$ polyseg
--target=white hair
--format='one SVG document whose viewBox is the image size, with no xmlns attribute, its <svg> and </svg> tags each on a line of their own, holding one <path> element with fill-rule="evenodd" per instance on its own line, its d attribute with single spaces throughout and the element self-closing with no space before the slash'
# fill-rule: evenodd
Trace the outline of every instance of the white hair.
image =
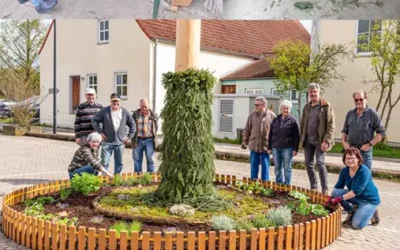
<svg viewBox="0 0 400 250">
<path fill-rule="evenodd" d="M 290 111 L 291 109 L 292 111 L 292 105 L 291 101 L 287 100 L 283 100 L 280 104 L 279 110 L 282 110 L 282 107 L 288 107 Z"/>
<path fill-rule="evenodd" d="M 320 87 L 318 83 L 310 83 L 308 86 L 308 90 L 314 90 L 314 89 L 318 91 L 320 90 Z"/>
<path fill-rule="evenodd" d="M 94 132 L 90 134 L 89 134 L 87 138 L 87 142 L 89 143 L 91 141 L 102 142 L 102 137 L 99 133 L 95 132 Z"/>
<path fill-rule="evenodd" d="M 262 104 L 267 104 L 267 99 L 265 97 L 261 96 L 260 96 L 256 98 L 255 101 L 260 101 L 264 103 Z"/>
</svg>

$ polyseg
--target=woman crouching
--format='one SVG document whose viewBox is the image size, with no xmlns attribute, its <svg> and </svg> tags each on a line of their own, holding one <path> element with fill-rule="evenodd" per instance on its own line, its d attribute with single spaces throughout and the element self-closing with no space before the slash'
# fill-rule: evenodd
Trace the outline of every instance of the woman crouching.
<svg viewBox="0 0 400 250">
<path fill-rule="evenodd" d="M 68 169 L 70 179 L 72 179 L 74 175 L 85 173 L 93 174 L 95 175 L 99 172 L 105 173 L 107 175 L 112 178 L 114 176 L 106 170 L 101 164 L 99 158 L 99 147 L 102 140 L 102 136 L 96 132 L 92 132 L 87 138 L 87 143 L 82 145 L 75 153 L 70 165 Z"/>
<path fill-rule="evenodd" d="M 359 149 L 352 147 L 345 150 L 343 156 L 343 163 L 347 166 L 341 170 L 337 184 L 336 184 L 331 196 L 328 200 L 328 205 L 340 203 L 344 209 L 349 213 L 346 219 L 343 223 L 346 224 L 351 224 L 354 229 L 362 229 L 371 221 L 372 225 L 377 225 L 379 222 L 379 218 L 377 208 L 380 203 L 380 198 L 378 190 L 373 181 L 371 172 L 366 166 L 362 164 L 363 161 Z M 347 189 L 343 189 L 346 185 Z"/>
</svg>

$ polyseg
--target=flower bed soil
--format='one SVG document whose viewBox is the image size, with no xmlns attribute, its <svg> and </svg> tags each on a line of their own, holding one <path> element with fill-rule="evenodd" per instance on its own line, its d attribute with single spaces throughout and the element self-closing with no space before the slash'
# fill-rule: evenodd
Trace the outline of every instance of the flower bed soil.
<svg viewBox="0 0 400 250">
<path fill-rule="evenodd" d="M 93 200 L 100 195 L 104 195 L 111 192 L 115 187 L 103 186 L 99 191 L 88 196 L 74 193 L 61 203 L 69 204 L 63 208 L 58 205 L 60 195 L 57 193 L 50 195 L 58 201 L 53 204 L 49 204 L 44 206 L 45 213 L 57 214 L 61 212 L 68 212 L 68 218 L 78 217 L 79 226 L 109 229 L 114 224 L 121 220 L 114 217 L 109 217 L 95 210 L 93 206 Z M 173 227 L 178 231 L 188 232 L 189 231 L 202 231 L 204 232 L 213 231 L 210 225 L 206 224 L 193 224 L 181 223 L 177 224 L 167 223 L 155 223 L 143 222 L 142 227 L 142 231 L 154 232 L 157 231 L 162 232 L 167 228 Z M 281 191 L 283 192 L 276 192 L 271 196 L 268 197 L 251 194 L 245 194 L 260 198 L 271 208 L 285 205 L 289 202 L 294 200 L 294 198 L 290 197 L 287 192 Z M 311 214 L 306 216 L 292 212 L 292 224 L 304 223 L 308 221 L 314 220 L 323 217 Z M 24 203 L 20 203 L 12 206 L 12 208 L 22 213 L 26 207 Z M 94 223 L 90 220 L 96 216 L 103 216 L 104 220 L 100 223 Z M 218 188 L 232 190 L 237 192 L 236 189 L 223 185 L 219 185 Z M 329 209 L 330 213 L 333 210 Z"/>
</svg>

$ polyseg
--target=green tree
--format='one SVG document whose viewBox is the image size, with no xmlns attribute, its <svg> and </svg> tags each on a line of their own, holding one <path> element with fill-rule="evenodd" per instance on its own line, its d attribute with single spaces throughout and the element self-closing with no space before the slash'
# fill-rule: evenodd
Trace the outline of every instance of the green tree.
<svg viewBox="0 0 400 250">
<path fill-rule="evenodd" d="M 276 45 L 273 50 L 273 55 L 267 58 L 274 73 L 277 79 L 275 83 L 278 92 L 283 95 L 290 90 L 296 90 L 298 103 L 299 104 L 298 113 L 299 117 L 301 117 L 301 109 L 302 105 L 301 100 L 302 96 L 307 93 L 308 84 L 311 82 L 315 82 L 320 84 L 322 90 L 330 86 L 335 79 L 344 80 L 344 76 L 339 73 L 336 69 L 340 65 L 344 58 L 350 59 L 350 52 L 345 45 L 337 44 L 321 46 L 318 52 L 311 54 L 311 52 L 309 44 L 302 42 L 285 41 Z"/>
<path fill-rule="evenodd" d="M 39 20 L 36 19 L 32 20 L 9 20 L 1 22 L 0 27 L 0 87 L 4 96 L 8 99 L 16 101 L 20 101 L 32 96 L 40 93 L 40 82 L 39 65 L 38 61 L 39 57 L 39 50 L 45 37 L 46 31 L 46 26 Z"/>
<path fill-rule="evenodd" d="M 400 93 L 398 84 L 400 80 L 400 22 L 396 20 L 370 22 L 372 26 L 372 31 L 369 37 L 364 35 L 359 37 L 358 47 L 362 52 L 371 52 L 371 69 L 376 78 L 363 82 L 373 84 L 372 92 L 379 92 L 379 99 L 375 110 L 380 113 L 381 118 L 384 122 L 386 129 L 388 128 L 393 109 L 400 102 Z"/>
</svg>

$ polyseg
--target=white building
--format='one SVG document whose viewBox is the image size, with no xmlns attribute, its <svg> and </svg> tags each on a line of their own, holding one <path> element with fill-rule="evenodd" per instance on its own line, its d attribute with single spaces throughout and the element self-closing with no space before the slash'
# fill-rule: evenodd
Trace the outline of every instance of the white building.
<svg viewBox="0 0 400 250">
<path fill-rule="evenodd" d="M 117 92 L 123 97 L 122 105 L 129 110 L 138 109 L 140 98 L 148 98 L 154 110 L 159 114 L 163 106 L 165 91 L 162 85 L 162 74 L 175 69 L 175 46 L 176 20 L 65 20 L 61 19 L 56 22 L 57 72 L 57 88 L 59 92 L 57 96 L 57 118 L 58 126 L 65 127 L 73 127 L 76 106 L 85 100 L 84 91 L 86 87 L 93 87 L 97 90 L 99 102 L 105 106 L 109 104 L 110 93 Z M 309 43 L 309 35 L 300 22 L 296 21 L 241 21 L 219 20 L 202 20 L 200 67 L 210 69 L 219 80 L 221 75 L 228 73 L 252 61 L 259 59 L 261 55 L 270 53 L 276 43 L 286 40 L 301 40 Z M 52 23 L 40 52 L 41 78 L 42 95 L 46 95 L 53 86 L 53 63 L 54 27 Z M 41 123 L 52 124 L 53 116 L 53 99 L 51 95 L 41 104 Z M 214 90 L 216 94 L 221 93 L 221 87 L 218 83 Z"/>
</svg>

